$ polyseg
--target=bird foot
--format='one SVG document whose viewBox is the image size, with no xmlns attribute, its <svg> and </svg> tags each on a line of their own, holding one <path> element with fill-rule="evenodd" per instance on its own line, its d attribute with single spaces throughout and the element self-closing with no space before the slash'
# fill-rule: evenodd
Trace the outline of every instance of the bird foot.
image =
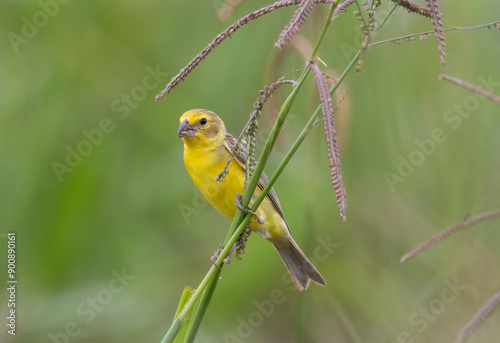
<svg viewBox="0 0 500 343">
<path fill-rule="evenodd" d="M 221 269 L 216 263 L 216 262 L 219 257 L 224 246 L 222 244 L 218 244 L 221 249 L 217 249 L 214 254 L 210 259 L 214 265 L 220 269 Z M 230 250 L 227 257 L 223 260 L 223 263 L 228 264 L 230 264 L 231 260 L 230 259 L 232 253 L 236 246 L 237 245 L 233 245 L 233 246 Z"/>
<path fill-rule="evenodd" d="M 217 249 L 214 253 L 214 255 L 210 257 L 210 259 L 215 266 L 219 269 L 221 269 L 221 268 L 216 262 L 216 261 L 220 255 L 221 251 L 221 249 Z"/>
<path fill-rule="evenodd" d="M 264 224 L 265 222 L 263 219 L 258 216 L 256 212 L 250 210 L 250 209 L 243 207 L 243 205 L 241 203 L 242 199 L 242 195 L 238 193 L 236 193 L 237 196 L 235 202 L 236 207 L 242 211 L 248 213 L 252 213 L 256 218 L 258 223 L 260 224 Z"/>
</svg>

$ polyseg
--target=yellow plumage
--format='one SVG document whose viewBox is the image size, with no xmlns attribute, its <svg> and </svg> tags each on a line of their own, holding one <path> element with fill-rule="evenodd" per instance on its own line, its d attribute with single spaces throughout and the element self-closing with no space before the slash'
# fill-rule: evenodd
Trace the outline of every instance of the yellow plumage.
<svg viewBox="0 0 500 343">
<path fill-rule="evenodd" d="M 207 110 L 198 109 L 186 112 L 181 116 L 178 136 L 183 138 L 184 144 L 184 161 L 189 174 L 196 186 L 209 203 L 218 211 L 232 221 L 237 209 L 235 202 L 237 193 L 242 194 L 244 186 L 246 153 L 244 150 L 230 163 L 228 175 L 220 182 L 216 181 L 216 177 L 224 168 L 231 155 L 231 151 L 235 144 L 236 139 L 226 131 L 223 121 L 214 113 Z M 275 192 L 272 188 L 256 212 L 260 220 L 253 216 L 249 228 L 272 243 L 280 254 L 295 284 L 300 291 L 307 288 L 311 280 L 319 284 L 326 284 L 322 276 L 300 250 L 291 237 L 284 215 Z M 263 174 L 253 196 L 253 200 L 258 196 L 267 182 L 267 177 Z"/>
</svg>

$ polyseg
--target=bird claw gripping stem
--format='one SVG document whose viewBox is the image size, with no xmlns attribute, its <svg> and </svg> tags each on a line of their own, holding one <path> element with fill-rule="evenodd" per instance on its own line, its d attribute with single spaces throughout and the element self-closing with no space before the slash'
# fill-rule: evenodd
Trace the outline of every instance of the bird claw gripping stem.
<svg viewBox="0 0 500 343">
<path fill-rule="evenodd" d="M 236 193 L 237 196 L 235 202 L 236 207 L 240 210 L 246 213 L 252 213 L 256 218 L 258 223 L 260 224 L 264 224 L 265 222 L 263 219 L 258 216 L 256 212 L 250 210 L 250 209 L 243 207 L 243 205 L 241 203 L 242 199 L 242 195 L 238 193 Z"/>
<path fill-rule="evenodd" d="M 216 264 L 216 261 L 219 257 L 224 246 L 221 244 L 219 244 L 220 249 L 217 249 L 217 251 L 215 251 L 214 255 L 210 257 L 210 259 L 215 266 L 220 269 L 221 269 L 219 265 Z M 230 264 L 231 260 L 230 259 L 232 253 L 235 248 L 235 245 L 233 245 L 233 246 L 230 250 L 227 257 L 223 260 L 223 263 L 228 264 Z"/>
</svg>

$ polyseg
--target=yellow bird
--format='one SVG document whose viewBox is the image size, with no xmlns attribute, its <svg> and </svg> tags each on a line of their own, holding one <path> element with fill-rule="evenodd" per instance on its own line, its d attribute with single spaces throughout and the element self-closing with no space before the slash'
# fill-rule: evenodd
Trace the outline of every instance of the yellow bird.
<svg viewBox="0 0 500 343">
<path fill-rule="evenodd" d="M 184 143 L 184 161 L 188 172 L 196 186 L 209 203 L 219 212 L 232 221 L 237 211 L 236 201 L 237 193 L 242 194 L 244 187 L 247 153 L 242 145 L 229 167 L 229 173 L 220 183 L 215 179 L 223 169 L 230 157 L 237 140 L 234 136 L 227 132 L 223 121 L 213 112 L 203 109 L 196 109 L 185 112 L 181 117 L 177 136 L 182 138 Z M 303 253 L 292 238 L 283 212 L 275 192 L 272 187 L 250 222 L 250 230 L 260 235 L 273 244 L 280 255 L 298 290 L 301 291 L 308 288 L 311 280 L 316 283 L 322 285 L 326 284 L 323 277 Z M 253 196 L 254 201 L 268 182 L 267 176 L 263 173 Z"/>
</svg>

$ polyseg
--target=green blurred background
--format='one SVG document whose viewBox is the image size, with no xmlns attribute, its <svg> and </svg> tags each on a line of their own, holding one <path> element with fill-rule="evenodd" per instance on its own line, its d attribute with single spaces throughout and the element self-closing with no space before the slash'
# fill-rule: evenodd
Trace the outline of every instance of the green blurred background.
<svg viewBox="0 0 500 343">
<path fill-rule="evenodd" d="M 17 342 L 160 342 L 172 320 L 184 285 L 196 287 L 210 266 L 209 257 L 224 238 L 230 223 L 202 201 L 182 162 L 182 143 L 176 136 L 179 115 L 190 108 L 208 108 L 219 114 L 234 135 L 241 131 L 260 89 L 285 73 L 303 66 L 303 59 L 293 46 L 279 53 L 272 45 L 295 9 L 287 7 L 248 24 L 217 48 L 189 77 L 159 103 L 153 99 L 166 83 L 217 34 L 238 18 L 270 2 L 262 1 L 229 1 L 231 14 L 223 1 L 126 1 L 94 2 L 71 1 L 45 10 L 54 14 L 44 21 L 42 1 L 1 1 L 0 22 L 0 103 L 1 285 L 2 342 L 15 341 L 6 332 L 6 233 L 17 232 Z M 337 121 L 342 146 L 341 159 L 348 200 L 347 223 L 340 222 L 330 174 L 322 126 L 312 131 L 275 186 L 295 239 L 313 259 L 329 284 L 324 288 L 314 285 L 301 295 L 281 279 L 285 269 L 270 243 L 252 234 L 242 261 L 234 261 L 224 270 L 196 342 L 450 342 L 487 298 L 500 290 L 499 220 L 488 221 L 455 236 L 402 265 L 398 259 L 411 248 L 464 217 L 500 207 L 500 106 L 438 79 L 443 72 L 479 85 L 481 78 L 494 80 L 493 91 L 500 95 L 500 32 L 496 28 L 447 33 L 447 66 L 440 65 L 436 38 L 376 46 L 363 56 L 364 70 L 347 78 L 348 93 Z M 318 54 L 337 75 L 348 65 L 349 51 L 359 46 L 358 23 L 350 10 L 333 23 Z M 271 174 L 318 104 L 312 77 L 293 106 L 289 120 L 265 171 Z M 500 20 L 498 0 L 475 2 L 440 1 L 446 27 L 475 25 Z M 398 10 L 376 40 L 432 30 L 430 20 Z M 328 8 L 319 4 L 301 31 L 303 38 L 314 43 Z M 397 172 L 400 163 L 411 158 L 424 157 L 409 175 L 391 188 L 384 175 Z M 498 335 L 499 310 L 473 337 L 470 342 L 493 342 Z M 264 135 L 290 88 L 283 87 L 266 108 L 261 126 Z M 435 129 L 442 129 L 447 138 L 426 156 L 414 141 L 426 141 Z M 89 150 L 70 170 L 54 172 L 54 162 L 66 165 L 68 149 Z M 11 44 L 12 32 L 20 37 L 27 21 L 41 24 L 35 29 L 24 28 L 30 38 Z M 275 290 L 283 301 L 263 313 L 255 303 L 268 305 Z M 457 106 L 469 106 L 465 117 L 458 123 Z M 157 69 L 161 72 L 145 84 L 143 79 Z M 454 297 L 449 282 L 461 284 Z M 88 143 L 84 131 L 93 133 L 94 144 Z M 124 273 L 130 277 L 120 283 L 115 276 Z M 393 4 L 383 0 L 381 10 L 388 10 Z M 108 133 L 95 133 L 103 124 Z"/>
</svg>

